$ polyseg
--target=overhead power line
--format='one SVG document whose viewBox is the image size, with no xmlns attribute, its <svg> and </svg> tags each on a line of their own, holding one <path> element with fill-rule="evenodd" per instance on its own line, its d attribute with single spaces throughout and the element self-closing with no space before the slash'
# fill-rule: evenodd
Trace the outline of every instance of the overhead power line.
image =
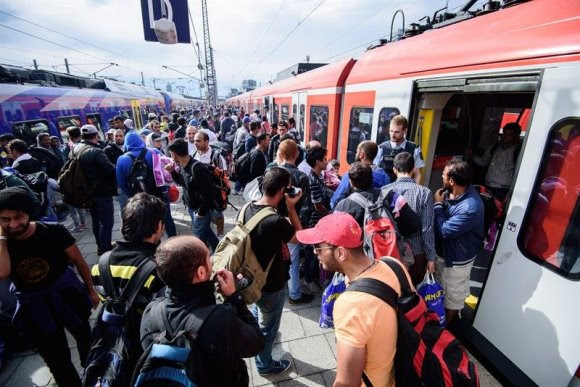
<svg viewBox="0 0 580 387">
<path fill-rule="evenodd" d="M 279 15 L 284 6 L 286 2 L 286 0 L 284 0 L 281 4 L 273 18 L 271 20 L 266 30 L 267 31 L 262 34 L 262 37 L 260 41 L 257 45 L 255 45 L 254 49 L 250 56 L 250 58 L 246 63 L 246 64 L 240 73 L 243 75 L 250 62 L 253 62 L 252 58 L 253 58 L 257 51 L 261 46 L 265 38 L 268 34 L 272 26 Z"/>
<path fill-rule="evenodd" d="M 303 18 L 298 22 L 296 26 L 287 33 L 268 53 L 254 68 L 250 73 L 254 73 L 259 66 L 278 48 L 285 42 L 288 37 L 302 25 L 302 23 L 310 17 L 326 0 L 322 0 Z"/>
</svg>

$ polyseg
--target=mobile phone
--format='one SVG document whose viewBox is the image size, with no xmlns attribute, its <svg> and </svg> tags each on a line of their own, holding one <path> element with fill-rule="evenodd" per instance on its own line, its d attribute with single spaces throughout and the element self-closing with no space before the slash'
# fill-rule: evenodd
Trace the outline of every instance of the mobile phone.
<svg viewBox="0 0 580 387">
<path fill-rule="evenodd" d="M 293 198 L 300 194 L 301 190 L 300 188 L 292 186 L 293 187 L 289 187 L 285 188 L 284 193 L 289 194 L 287 195 L 291 198 Z"/>
</svg>

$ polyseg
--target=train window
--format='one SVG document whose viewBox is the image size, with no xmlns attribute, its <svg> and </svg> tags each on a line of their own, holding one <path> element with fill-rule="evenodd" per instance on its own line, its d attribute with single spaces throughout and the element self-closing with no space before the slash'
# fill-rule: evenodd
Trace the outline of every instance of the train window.
<svg viewBox="0 0 580 387">
<path fill-rule="evenodd" d="M 380 110 L 379 117 L 377 138 L 376 140 L 377 144 L 381 144 L 386 141 L 390 139 L 390 135 L 389 130 L 390 122 L 393 117 L 400 114 L 399 108 L 389 107 L 384 107 Z"/>
<path fill-rule="evenodd" d="M 37 143 L 36 139 L 38 134 L 43 133 L 49 133 L 48 121 L 43 119 L 39 119 L 37 120 L 33 120 L 13 123 L 13 134 L 19 139 L 25 141 L 28 145 L 32 145 Z"/>
<path fill-rule="evenodd" d="M 537 180 L 519 236 L 518 242 L 521 249 L 527 257 L 569 278 L 580 279 L 580 244 L 577 239 L 580 232 L 580 176 L 576 171 L 580 163 L 580 118 L 573 118 L 560 121 L 552 128 Z"/>
<path fill-rule="evenodd" d="M 328 106 L 314 106 L 314 105 L 310 107 L 310 122 L 309 126 L 310 140 L 318 141 L 322 146 L 326 148 L 327 144 L 328 121 L 329 111 Z"/>
<path fill-rule="evenodd" d="M 347 161 L 349 164 L 355 161 L 357 147 L 359 143 L 365 140 L 370 140 L 373 114 L 374 109 L 369 107 L 352 107 L 350 115 L 347 151 Z"/>
<path fill-rule="evenodd" d="M 289 105 L 281 105 L 281 117 L 282 121 L 287 121 L 289 117 Z"/>
<path fill-rule="evenodd" d="M 87 124 L 94 125 L 100 133 L 101 131 L 102 133 L 102 123 L 101 119 L 100 114 L 87 114 L 86 116 Z"/>
<path fill-rule="evenodd" d="M 273 106 L 273 114 L 272 123 L 278 123 L 279 119 L 279 104 L 274 103 Z"/>
<path fill-rule="evenodd" d="M 300 119 L 299 126 L 299 131 L 300 137 L 303 141 L 304 139 L 304 133 L 305 129 L 304 125 L 305 119 L 305 106 L 306 105 L 302 104 L 300 106 L 300 112 L 299 121 Z"/>
</svg>

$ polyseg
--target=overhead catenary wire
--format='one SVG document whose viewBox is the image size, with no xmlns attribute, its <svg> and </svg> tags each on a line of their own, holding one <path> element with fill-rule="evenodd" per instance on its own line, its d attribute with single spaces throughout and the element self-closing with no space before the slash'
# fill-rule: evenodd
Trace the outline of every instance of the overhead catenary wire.
<svg viewBox="0 0 580 387">
<path fill-rule="evenodd" d="M 264 63 L 267 58 L 278 48 L 290 37 L 290 35 L 300 27 L 304 21 L 308 19 L 326 0 L 322 0 L 303 18 L 298 22 L 296 26 L 289 31 L 266 55 L 254 68 L 250 73 L 254 73 L 261 64 Z"/>
<path fill-rule="evenodd" d="M 253 51 L 250 55 L 250 59 L 246 62 L 246 64 L 240 73 L 244 74 L 247 67 L 250 62 L 264 41 L 265 38 L 268 34 L 275 21 L 279 15 L 284 6 L 286 2 L 286 0 L 284 0 L 281 4 L 273 18 L 271 20 L 266 30 L 262 35 L 262 37 L 260 41 L 257 45 L 254 46 L 254 50 Z"/>
</svg>

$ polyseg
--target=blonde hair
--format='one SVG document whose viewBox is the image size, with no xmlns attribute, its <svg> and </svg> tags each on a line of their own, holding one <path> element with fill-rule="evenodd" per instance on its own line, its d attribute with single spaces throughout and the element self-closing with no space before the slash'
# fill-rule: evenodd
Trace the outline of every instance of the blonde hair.
<svg viewBox="0 0 580 387">
<path fill-rule="evenodd" d="M 297 157 L 298 155 L 298 149 L 297 145 L 295 141 L 290 139 L 286 139 L 281 142 L 278 149 L 278 153 L 280 158 L 287 160 L 291 160 Z"/>
<path fill-rule="evenodd" d="M 390 125 L 395 125 L 399 126 L 399 125 L 403 127 L 403 129 L 406 129 L 408 125 L 408 121 L 406 117 L 403 115 L 397 115 L 391 119 Z"/>
</svg>

